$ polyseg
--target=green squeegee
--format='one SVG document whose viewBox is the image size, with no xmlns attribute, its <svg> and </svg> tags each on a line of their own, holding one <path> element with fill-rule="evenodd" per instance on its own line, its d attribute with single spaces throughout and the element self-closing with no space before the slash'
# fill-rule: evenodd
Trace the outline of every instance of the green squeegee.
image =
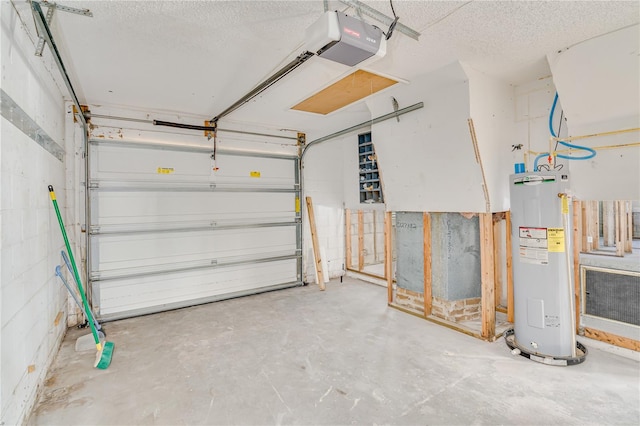
<svg viewBox="0 0 640 426">
<path fill-rule="evenodd" d="M 87 300 L 78 272 L 72 251 L 68 239 L 58 205 L 53 187 L 49 184 L 48 188 L 50 195 L 57 217 L 67 251 L 68 252 L 73 271 L 80 295 L 86 312 L 91 312 Z M 114 349 L 114 342 L 105 342 L 103 346 L 99 339 L 96 328 L 92 321 L 88 321 L 95 341 L 97 352 L 94 367 L 101 369 L 106 369 L 110 365 Z"/>
</svg>

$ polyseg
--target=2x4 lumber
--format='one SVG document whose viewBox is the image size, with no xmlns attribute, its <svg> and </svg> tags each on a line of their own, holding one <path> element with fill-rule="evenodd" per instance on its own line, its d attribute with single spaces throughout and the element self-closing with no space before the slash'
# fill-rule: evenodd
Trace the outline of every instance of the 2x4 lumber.
<svg viewBox="0 0 640 426">
<path fill-rule="evenodd" d="M 424 294 L 423 292 L 424 300 L 424 315 L 428 316 L 432 314 L 432 258 L 431 231 L 431 217 L 429 213 L 423 212 L 423 245 L 424 267 Z"/>
<path fill-rule="evenodd" d="M 581 284 L 580 259 L 581 245 L 582 241 L 580 237 L 582 225 L 581 218 L 581 205 L 580 201 L 574 200 L 572 203 L 572 223 L 573 252 L 573 274 L 575 306 L 576 328 L 576 334 L 579 330 L 580 326 L 581 298 Z"/>
<path fill-rule="evenodd" d="M 483 213 L 479 214 L 480 226 L 481 258 L 481 310 L 482 332 L 481 334 L 484 339 L 490 340 L 494 338 L 495 334 L 495 301 L 494 290 L 495 286 L 494 261 L 494 251 L 493 247 L 494 243 L 492 225 L 493 222 L 491 213 Z"/>
<path fill-rule="evenodd" d="M 317 274 L 317 278 L 318 284 L 321 290 L 325 290 L 324 276 L 322 268 L 322 263 L 316 228 L 315 219 L 313 209 L 312 201 L 311 197 L 307 196 L 306 199 L 307 210 L 309 218 L 309 222 L 312 240 L 312 244 L 315 263 Z"/>
<path fill-rule="evenodd" d="M 352 268 L 352 249 L 351 240 L 352 242 L 351 233 L 351 210 L 346 208 L 345 213 L 345 245 L 346 257 L 345 266 L 348 271 Z"/>
<path fill-rule="evenodd" d="M 625 238 L 623 229 L 624 227 L 623 223 L 626 222 L 626 218 L 624 214 L 624 206 L 622 201 L 614 201 L 614 210 L 616 218 L 615 232 L 616 256 L 623 257 L 624 255 L 624 240 Z"/>
<path fill-rule="evenodd" d="M 494 290 L 495 302 L 495 306 L 497 307 L 501 306 L 502 292 L 502 266 L 500 262 L 502 258 L 501 254 L 502 252 L 501 247 L 502 236 L 501 227 L 502 215 L 499 213 L 494 213 L 492 220 L 493 232 L 494 268 L 495 286 Z"/>
<path fill-rule="evenodd" d="M 603 201 L 603 245 L 607 247 L 615 246 L 615 226 L 614 205 L 614 201 Z"/>
<path fill-rule="evenodd" d="M 384 219 L 384 239 L 385 257 L 384 261 L 385 271 L 385 277 L 387 282 L 388 298 L 388 302 L 390 305 L 393 301 L 393 281 L 392 264 L 393 260 L 392 255 L 392 221 L 391 212 L 385 212 Z"/>
<path fill-rule="evenodd" d="M 593 250 L 599 250 L 599 226 L 600 222 L 599 217 L 599 201 L 590 201 L 590 218 L 592 222 L 590 225 L 590 234 L 592 242 L 592 246 Z"/>
<path fill-rule="evenodd" d="M 364 244 L 364 212 L 360 209 L 358 212 L 358 270 L 361 271 L 364 269 L 364 249 L 365 251 Z"/>
<path fill-rule="evenodd" d="M 507 294 L 507 321 L 513 323 L 514 321 L 514 304 L 513 281 L 512 256 L 512 247 L 511 224 L 511 216 L 510 211 L 507 211 L 505 216 L 506 238 L 506 260 Z"/>
<path fill-rule="evenodd" d="M 633 228 L 632 211 L 632 201 L 625 201 L 626 213 L 626 235 L 625 248 L 625 252 L 632 253 Z"/>
<path fill-rule="evenodd" d="M 617 335 L 599 330 L 588 328 L 584 328 L 584 336 L 592 339 L 601 341 L 617 346 L 629 349 L 640 352 L 640 341 Z"/>
</svg>

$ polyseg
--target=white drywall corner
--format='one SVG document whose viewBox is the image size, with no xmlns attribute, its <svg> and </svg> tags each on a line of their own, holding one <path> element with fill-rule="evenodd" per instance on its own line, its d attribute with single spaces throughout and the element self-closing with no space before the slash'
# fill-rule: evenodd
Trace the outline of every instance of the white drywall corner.
<svg viewBox="0 0 640 426">
<path fill-rule="evenodd" d="M 372 137 L 381 173 L 385 202 L 387 211 L 482 212 L 486 210 L 480 167 L 476 160 L 467 120 L 470 114 L 469 97 L 469 86 L 466 74 L 458 61 L 420 77 L 409 84 L 391 88 L 386 92 L 367 101 L 373 117 L 393 112 L 392 97 L 396 98 L 401 108 L 424 101 L 424 108 L 400 116 L 399 121 L 392 119 L 372 125 Z"/>
<path fill-rule="evenodd" d="M 570 137 L 640 127 L 640 72 L 638 55 L 640 51 L 640 25 L 635 25 L 581 43 L 548 55 L 548 59 L 560 100 L 566 117 Z M 573 182 L 572 187 L 577 197 L 581 199 L 606 200 L 619 199 L 623 200 L 640 199 L 640 146 L 597 150 L 597 156 L 591 159 L 569 162 Z M 638 142 L 638 132 L 577 140 L 575 144 L 594 148 Z"/>
<path fill-rule="evenodd" d="M 514 90 L 512 85 L 478 71 L 463 63 L 463 68 L 469 79 L 469 90 L 470 116 L 473 121 L 490 201 L 490 210 L 494 212 L 505 211 L 509 209 L 509 192 L 508 177 L 514 170 L 511 160 L 511 145 L 518 144 L 513 139 L 515 133 Z"/>
</svg>

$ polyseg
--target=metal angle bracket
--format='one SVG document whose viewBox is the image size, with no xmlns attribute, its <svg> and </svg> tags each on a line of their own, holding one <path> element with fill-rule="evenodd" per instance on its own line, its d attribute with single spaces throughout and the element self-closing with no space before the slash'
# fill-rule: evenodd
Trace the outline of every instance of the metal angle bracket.
<svg viewBox="0 0 640 426">
<path fill-rule="evenodd" d="M 342 4 L 355 8 L 359 16 L 363 14 L 368 16 L 387 26 L 391 25 L 394 19 L 363 3 L 357 0 L 339 0 Z M 417 41 L 419 41 L 420 33 L 398 22 L 395 28 L 395 31 L 400 32 Z"/>
<path fill-rule="evenodd" d="M 53 18 L 54 12 L 56 9 L 61 11 L 66 12 L 77 14 L 89 17 L 93 17 L 92 12 L 88 9 L 83 9 L 75 8 L 67 6 L 60 5 L 53 2 L 49 2 L 45 0 L 40 3 L 47 7 L 46 19 L 46 23 L 50 25 Z M 44 48 L 45 40 L 43 36 L 39 34 L 38 28 L 36 24 L 36 29 L 39 35 L 38 42 L 36 47 L 35 56 L 41 56 Z"/>
</svg>

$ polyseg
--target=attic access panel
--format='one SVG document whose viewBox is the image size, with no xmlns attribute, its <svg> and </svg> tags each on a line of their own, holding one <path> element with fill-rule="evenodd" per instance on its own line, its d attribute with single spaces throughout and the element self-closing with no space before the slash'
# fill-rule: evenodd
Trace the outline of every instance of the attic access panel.
<svg viewBox="0 0 640 426">
<path fill-rule="evenodd" d="M 335 111 L 364 98 L 398 83 L 398 81 L 363 70 L 357 70 L 352 73 L 292 107 L 293 110 L 308 112 L 325 115 Z"/>
</svg>

